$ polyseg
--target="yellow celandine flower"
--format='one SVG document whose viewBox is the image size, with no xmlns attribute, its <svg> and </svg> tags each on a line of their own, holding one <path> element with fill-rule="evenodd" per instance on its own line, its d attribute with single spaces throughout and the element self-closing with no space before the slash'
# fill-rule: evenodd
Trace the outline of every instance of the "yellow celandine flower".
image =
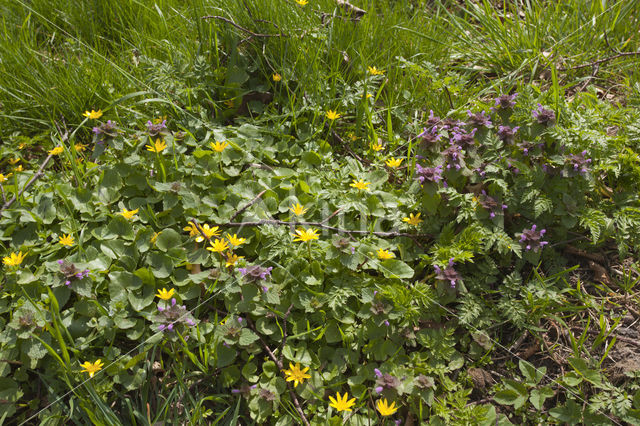
<svg viewBox="0 0 640 426">
<path fill-rule="evenodd" d="M 357 140 L 357 136 L 352 132 L 350 132 L 346 135 L 351 139 L 351 141 L 355 142 Z"/>
<path fill-rule="evenodd" d="M 22 172 L 24 170 L 22 165 L 18 165 L 18 166 L 13 168 L 13 171 L 18 172 Z"/>
<path fill-rule="evenodd" d="M 246 238 L 238 237 L 235 233 L 232 237 L 230 234 L 227 234 L 226 237 L 230 244 L 237 247 L 238 246 L 239 246 L 245 242 L 246 242 Z"/>
<path fill-rule="evenodd" d="M 195 223 L 190 221 L 188 225 L 182 229 L 190 232 L 189 236 L 192 237 L 200 235 L 200 233 L 197 226 L 196 227 Z"/>
<path fill-rule="evenodd" d="M 24 255 L 20 250 L 18 253 L 12 252 L 9 257 L 4 257 L 3 259 L 3 263 L 8 266 L 19 266 L 23 261 L 26 256 L 26 252 Z"/>
<path fill-rule="evenodd" d="M 196 227 L 197 232 L 196 237 L 196 242 L 201 242 L 206 238 L 201 234 L 204 234 L 208 240 L 215 236 L 217 237 L 220 234 L 219 227 L 215 226 L 211 227 L 208 224 L 204 223 L 200 228 L 202 232 L 199 232 Z"/>
<path fill-rule="evenodd" d="M 167 146 L 164 140 L 160 140 L 159 138 L 155 141 L 154 145 L 145 145 L 148 151 L 158 153 L 162 152 Z"/>
<path fill-rule="evenodd" d="M 282 77 L 279 73 L 274 73 L 272 76 L 272 78 L 274 82 L 278 82 L 281 81 Z"/>
<path fill-rule="evenodd" d="M 313 240 L 317 240 L 319 239 L 319 235 L 317 234 L 317 230 L 312 229 L 306 230 L 304 228 L 300 228 L 296 230 L 296 234 L 293 234 L 295 238 L 293 240 L 294 242 L 297 241 L 305 242 Z"/>
<path fill-rule="evenodd" d="M 23 149 L 27 146 L 26 143 L 21 143 L 18 145 L 18 149 L 21 150 Z"/>
<path fill-rule="evenodd" d="M 51 155 L 58 155 L 64 152 L 64 148 L 62 146 L 58 146 L 53 149 L 48 151 L 48 154 Z"/>
<path fill-rule="evenodd" d="M 391 252 L 387 251 L 389 250 L 378 249 L 377 254 L 378 258 L 384 260 L 391 259 L 395 257 L 395 254 Z"/>
<path fill-rule="evenodd" d="M 368 99 L 373 97 L 373 94 L 369 93 L 368 92 L 365 96 L 363 93 L 363 98 L 364 98 Z"/>
<path fill-rule="evenodd" d="M 298 384 L 303 383 L 305 379 L 312 377 L 310 375 L 305 373 L 309 370 L 309 366 L 303 369 L 300 368 L 300 363 L 296 363 L 295 367 L 292 363 L 289 363 L 289 370 L 283 370 L 283 373 L 287 376 L 286 381 L 294 381 L 294 387 L 298 387 Z"/>
<path fill-rule="evenodd" d="M 121 215 L 127 219 L 131 219 L 138 213 L 139 209 L 131 210 L 127 210 L 127 209 L 123 207 L 122 212 L 120 212 Z"/>
<path fill-rule="evenodd" d="M 175 292 L 175 289 L 171 288 L 170 290 L 166 290 L 166 288 L 162 288 L 164 289 L 158 290 L 156 296 L 165 301 L 171 299 Z"/>
<path fill-rule="evenodd" d="M 300 216 L 304 215 L 308 210 L 307 208 L 304 208 L 304 206 L 298 203 L 296 204 L 291 206 L 290 209 L 295 215 Z"/>
<path fill-rule="evenodd" d="M 229 248 L 227 242 L 223 239 L 216 239 L 216 241 L 214 242 L 210 242 L 211 247 L 207 247 L 207 250 L 214 252 L 222 253 L 223 252 Z"/>
<path fill-rule="evenodd" d="M 380 143 L 371 143 L 370 146 L 374 151 L 378 152 L 384 149 L 384 146 Z"/>
<path fill-rule="evenodd" d="M 96 119 L 100 118 L 103 114 L 100 108 L 98 111 L 96 111 L 92 109 L 91 112 L 87 111 L 84 111 L 86 112 L 82 115 L 90 119 Z"/>
<path fill-rule="evenodd" d="M 80 366 L 83 367 L 83 371 L 82 369 L 81 372 L 88 372 L 91 379 L 97 371 L 101 370 L 104 365 L 100 359 L 99 359 L 93 363 L 91 363 L 87 361 Z"/>
<path fill-rule="evenodd" d="M 210 143 L 211 148 L 215 151 L 221 153 L 228 145 L 228 143 L 226 141 L 222 142 L 216 141 L 214 145 L 214 143 Z"/>
<path fill-rule="evenodd" d="M 386 160 L 386 165 L 391 168 L 395 168 L 399 167 L 404 159 L 402 158 L 397 159 L 393 158 L 389 158 L 391 159 Z"/>
<path fill-rule="evenodd" d="M 13 175 L 12 173 L 8 173 L 7 175 L 0 173 L 0 183 L 3 183 L 8 180 L 9 177 Z"/>
<path fill-rule="evenodd" d="M 304 6 L 308 4 L 308 0 L 295 0 L 299 5 Z"/>
<path fill-rule="evenodd" d="M 350 186 L 355 188 L 361 190 L 369 191 L 368 185 L 370 185 L 370 183 L 368 182 L 364 182 L 361 178 L 358 182 L 354 179 Z"/>
<path fill-rule="evenodd" d="M 20 158 L 11 158 L 13 159 L 9 159 L 9 163 L 12 165 L 13 165 L 17 164 L 20 160 Z"/>
<path fill-rule="evenodd" d="M 227 252 L 227 257 L 225 265 L 227 267 L 235 266 L 236 262 L 240 259 L 244 258 L 244 256 L 239 256 L 235 254 L 230 251 Z"/>
<path fill-rule="evenodd" d="M 76 151 L 79 152 L 85 151 L 87 147 L 87 145 L 80 143 L 76 143 L 74 146 Z"/>
<path fill-rule="evenodd" d="M 326 116 L 329 120 L 333 120 L 332 121 L 337 119 L 341 116 L 337 111 L 329 110 L 326 112 Z"/>
<path fill-rule="evenodd" d="M 59 237 L 59 244 L 70 247 L 71 246 L 73 246 L 74 242 L 75 242 L 73 237 L 70 235 L 63 235 Z"/>
<path fill-rule="evenodd" d="M 154 233 L 151 238 L 150 241 L 151 244 L 155 244 L 160 234 L 160 232 L 154 232 Z"/>
<path fill-rule="evenodd" d="M 355 398 L 348 400 L 348 395 L 347 391 L 342 398 L 338 391 L 335 399 L 329 395 L 329 398 L 331 402 L 329 405 L 334 408 L 338 411 L 352 411 L 351 408 L 355 403 Z"/>
<path fill-rule="evenodd" d="M 368 69 L 369 73 L 373 75 L 380 75 L 384 74 L 384 70 L 378 70 L 374 65 L 373 67 L 369 66 Z"/>
<path fill-rule="evenodd" d="M 382 416 L 387 416 L 392 415 L 396 412 L 398 408 L 396 407 L 395 406 L 395 402 L 393 402 L 389 406 L 386 398 L 383 400 L 378 400 L 376 406 L 377 409 Z"/>
<path fill-rule="evenodd" d="M 414 213 L 410 213 L 410 217 L 404 217 L 402 220 L 407 223 L 413 226 L 417 226 L 424 220 L 420 219 L 421 213 L 417 213 L 414 217 Z"/>
</svg>

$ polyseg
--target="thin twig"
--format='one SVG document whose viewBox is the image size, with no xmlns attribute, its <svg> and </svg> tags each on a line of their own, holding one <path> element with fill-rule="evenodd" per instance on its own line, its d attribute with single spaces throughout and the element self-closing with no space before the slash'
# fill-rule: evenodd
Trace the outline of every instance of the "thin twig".
<svg viewBox="0 0 640 426">
<path fill-rule="evenodd" d="M 284 369 L 283 364 L 275 355 L 264 341 L 257 331 L 251 319 L 247 317 L 246 319 L 249 326 L 254 332 L 258 337 L 264 349 L 272 360 L 275 362 L 279 370 L 281 371 Z M 303 422 L 307 426 L 311 426 L 305 415 L 295 394 L 295 393 L 291 387 L 291 383 L 287 382 L 288 387 L 290 395 L 292 399 L 294 405 Z"/>
<path fill-rule="evenodd" d="M 2 185 L 1 183 L 0 185 L 0 190 L 2 194 L 2 202 L 5 203 L 7 202 L 3 186 Z"/>
<path fill-rule="evenodd" d="M 283 329 L 283 337 L 281 345 L 280 357 L 280 361 L 282 362 L 283 356 L 283 350 L 286 344 L 287 336 L 287 322 L 288 316 L 289 316 L 294 305 L 290 304 L 289 308 L 288 308 L 283 317 L 284 322 Z"/>
<path fill-rule="evenodd" d="M 43 171 L 46 166 L 53 156 L 54 155 L 50 154 L 46 158 L 38 170 L 27 183 L 19 193 L 10 200 L 4 203 L 4 205 L 0 209 L 0 213 L 11 206 L 16 200 L 20 196 L 40 177 L 44 175 Z"/>
<path fill-rule="evenodd" d="M 354 153 L 348 145 L 348 143 L 341 138 L 335 131 L 332 131 L 332 134 L 335 139 L 339 141 L 348 152 L 355 158 L 359 161 L 364 164 L 370 164 L 372 163 L 368 160 L 363 158 Z"/>
<path fill-rule="evenodd" d="M 320 222 L 321 223 L 323 224 L 327 222 L 332 218 L 338 214 L 338 213 L 342 211 L 342 208 L 340 208 L 335 211 L 329 216 Z"/>
<path fill-rule="evenodd" d="M 384 238 L 404 237 L 427 238 L 433 238 L 433 235 L 429 234 L 417 234 L 401 232 L 387 232 L 377 231 L 355 230 L 349 230 L 326 225 L 321 222 L 290 222 L 278 220 L 259 220 L 261 221 L 247 222 L 231 222 L 221 225 L 228 227 L 258 226 L 269 225 L 298 226 L 296 225 L 312 226 L 335 231 L 340 233 L 351 234 L 356 234 L 373 235 Z"/>
<path fill-rule="evenodd" d="M 258 201 L 261 197 L 263 195 L 267 192 L 267 190 L 263 190 L 247 204 L 243 207 L 234 213 L 229 220 L 230 221 L 232 220 L 250 207 Z"/>
<path fill-rule="evenodd" d="M 621 57 L 630 56 L 640 55 L 640 51 L 635 52 L 622 52 L 618 54 L 602 59 L 598 60 L 588 63 L 576 66 L 564 68 L 558 68 L 557 71 L 565 72 L 564 71 L 580 69 L 595 66 Z"/>
</svg>

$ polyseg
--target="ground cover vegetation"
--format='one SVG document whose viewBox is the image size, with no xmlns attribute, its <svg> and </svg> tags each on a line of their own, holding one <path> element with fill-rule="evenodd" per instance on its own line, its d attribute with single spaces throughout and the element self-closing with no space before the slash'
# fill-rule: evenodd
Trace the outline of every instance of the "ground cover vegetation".
<svg viewBox="0 0 640 426">
<path fill-rule="evenodd" d="M 0 108 L 0 254 L 3 259 L 0 293 L 0 424 L 355 424 L 636 424 L 640 422 L 640 346 L 638 297 L 640 228 L 640 87 L 637 1 L 501 2 L 396 0 L 156 1 L 19 0 L 1 3 Z"/>
</svg>

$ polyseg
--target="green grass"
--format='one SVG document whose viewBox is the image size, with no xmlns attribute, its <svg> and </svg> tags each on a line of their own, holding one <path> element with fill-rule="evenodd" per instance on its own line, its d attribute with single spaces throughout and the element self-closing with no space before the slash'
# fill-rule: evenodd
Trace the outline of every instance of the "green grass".
<svg viewBox="0 0 640 426">
<path fill-rule="evenodd" d="M 637 316 L 640 150 L 637 108 L 640 104 L 639 56 L 623 56 L 591 67 L 584 64 L 640 49 L 638 1 L 513 1 L 353 0 L 368 13 L 356 21 L 331 0 L 310 1 L 304 8 L 292 0 L 116 0 L 17 0 L 0 4 L 0 173 L 11 173 L 10 157 L 20 157 L 28 172 L 15 172 L 3 186 L 7 198 L 18 194 L 19 201 L 0 214 L 2 254 L 29 248 L 29 273 L 6 274 L 1 280 L 7 291 L 0 301 L 0 400 L 18 398 L 21 420 L 36 413 L 44 423 L 143 424 L 167 423 L 230 424 L 266 421 L 274 409 L 285 422 L 302 423 L 294 402 L 273 376 L 277 370 L 265 349 L 246 343 L 234 364 L 224 364 L 232 351 L 222 344 L 231 326 L 218 324 L 228 314 L 232 323 L 245 307 L 233 287 L 212 275 L 207 287 L 187 280 L 186 264 L 218 266 L 200 246 L 187 256 L 175 247 L 191 247 L 181 233 L 188 216 L 222 224 L 263 190 L 262 201 L 246 211 L 245 221 L 286 216 L 293 201 L 315 206 L 308 214 L 325 217 L 340 209 L 340 226 L 383 231 L 410 212 L 423 211 L 424 246 L 404 237 L 387 240 L 367 234 L 344 242 L 323 234 L 319 242 L 299 248 L 284 228 L 266 226 L 240 234 L 252 240 L 242 253 L 254 262 L 274 266 L 273 279 L 288 303 L 273 300 L 250 313 L 264 343 L 289 359 L 311 364 L 310 350 L 338 347 L 328 362 L 315 364 L 313 384 L 298 395 L 314 425 L 329 422 L 325 399 L 337 389 L 358 389 L 358 411 L 351 424 L 366 424 L 376 417 L 369 369 L 386 362 L 395 375 L 428 374 L 436 385 L 418 391 L 406 389 L 399 402 L 417 423 L 430 416 L 434 424 L 497 423 L 539 421 L 563 423 L 633 421 L 640 417 L 639 373 L 620 361 L 637 355 L 619 344 L 617 330 Z M 597 164 L 592 182 L 542 186 L 543 177 L 521 178 L 497 156 L 486 155 L 502 175 L 483 186 L 517 208 L 502 224 L 484 229 L 471 215 L 474 193 L 468 186 L 423 197 L 412 185 L 417 140 L 430 110 L 443 117 L 466 118 L 466 110 L 489 109 L 496 94 L 519 91 L 519 108 L 508 124 L 527 123 L 537 101 L 554 110 L 559 120 L 546 142 L 565 146 L 548 162 L 562 165 L 564 153 L 587 150 Z M 158 287 L 175 285 L 201 323 L 189 340 L 156 338 L 147 328 L 156 306 L 143 305 Z M 95 288 L 74 289 L 72 307 L 58 276 L 56 237 L 72 232 L 80 244 L 73 260 L 100 272 Z M 77 141 L 93 145 L 92 121 L 84 121 L 84 110 L 100 109 L 124 131 L 98 161 L 72 148 Z M 515 256 L 516 232 L 538 220 L 547 222 L 555 239 L 542 258 Z M 165 155 L 146 152 L 145 122 L 166 115 L 172 130 Z M 463 267 L 466 289 L 454 296 L 435 277 L 433 264 L 445 265 L 450 257 Z M 66 151 L 30 189 L 20 193 L 48 150 L 62 143 Z M 273 407 L 254 395 L 228 392 L 256 378 L 278 398 Z M 103 375 L 85 383 L 76 365 L 94 355 L 108 361 Z M 25 317 L 37 313 L 38 347 L 11 335 Z M 603 256 L 609 279 L 597 282 L 591 256 L 562 251 L 568 243 Z M 349 192 L 352 178 L 370 179 L 378 197 L 362 198 Z M 389 339 L 378 338 L 385 328 L 369 319 L 371 310 L 393 311 Z M 142 209 L 135 228 L 116 214 L 122 207 Z M 342 244 L 359 244 L 355 255 L 369 273 L 339 252 Z M 399 260 L 381 264 L 373 253 L 381 247 L 395 250 Z M 402 157 L 408 169 L 387 174 L 386 156 Z M 30 380 L 44 387 L 20 399 L 11 376 L 27 389 Z M 218 156 L 207 147 L 210 141 L 228 139 L 234 145 Z M 339 135 L 363 162 L 353 160 L 331 131 Z M 155 249 L 145 245 L 155 230 L 163 235 Z M 290 325 L 288 345 L 277 339 L 285 324 Z M 331 124 L 324 113 L 336 109 L 343 117 Z M 376 155 L 369 146 L 380 138 L 386 150 Z M 370 76 L 370 65 L 385 71 L 383 76 Z M 443 214 L 441 198 L 456 205 Z M 19 353 L 21 366 L 3 362 Z M 390 356 L 387 341 L 401 348 Z M 0 424 L 8 408 L 0 401 Z M 133 329 L 146 339 L 140 347 Z M 515 147 L 504 155 L 520 155 Z"/>
</svg>

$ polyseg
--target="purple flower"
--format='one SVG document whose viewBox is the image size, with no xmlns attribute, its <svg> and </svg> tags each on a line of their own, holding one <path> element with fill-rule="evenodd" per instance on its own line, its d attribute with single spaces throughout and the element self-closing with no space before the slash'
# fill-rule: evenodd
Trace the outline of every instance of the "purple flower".
<svg viewBox="0 0 640 426">
<path fill-rule="evenodd" d="M 474 137 L 477 130 L 475 127 L 471 132 L 467 133 L 465 130 L 458 128 L 453 128 L 453 134 L 451 140 L 455 143 L 461 146 L 472 146 L 475 140 Z"/>
<path fill-rule="evenodd" d="M 382 375 L 381 371 L 377 368 L 375 368 L 374 370 L 375 376 L 379 378 L 383 376 Z"/>
<path fill-rule="evenodd" d="M 448 266 L 443 269 L 437 265 L 433 265 L 436 272 L 436 279 L 450 282 L 452 288 L 455 288 L 456 283 L 460 278 L 458 274 L 453 267 L 455 263 L 451 257 L 449 260 Z"/>
<path fill-rule="evenodd" d="M 573 170 L 582 173 L 588 173 L 588 165 L 593 161 L 587 157 L 586 159 L 587 151 L 585 150 L 578 155 L 572 154 L 565 160 L 572 166 L 573 166 Z"/>
<path fill-rule="evenodd" d="M 158 331 L 162 331 L 164 330 L 166 326 L 164 324 L 160 324 L 158 327 Z"/>
<path fill-rule="evenodd" d="M 104 135 L 105 137 L 112 138 L 116 137 L 118 135 L 118 131 L 116 122 L 109 120 L 105 123 L 103 123 L 96 127 L 92 128 L 93 133 L 97 135 Z"/>
<path fill-rule="evenodd" d="M 462 147 L 452 142 L 448 148 L 441 152 L 441 155 L 444 157 L 447 169 L 450 169 L 453 165 L 457 171 L 461 168 L 460 161 L 463 159 L 464 155 L 462 151 Z"/>
<path fill-rule="evenodd" d="M 441 120 L 440 117 L 434 115 L 434 114 L 433 110 L 430 110 L 430 114 L 428 119 L 426 123 L 425 123 L 427 127 L 433 127 L 439 124 L 440 124 Z"/>
<path fill-rule="evenodd" d="M 442 166 L 430 167 L 423 167 L 416 163 L 416 171 L 417 177 L 420 183 L 424 183 L 425 180 L 433 182 L 439 182 L 443 179 L 442 176 L 443 170 Z"/>
<path fill-rule="evenodd" d="M 467 124 L 462 121 L 456 119 L 450 118 L 448 118 L 444 120 L 442 124 L 442 128 L 446 130 L 454 129 L 458 127 L 464 126 Z"/>
<path fill-rule="evenodd" d="M 532 113 L 533 117 L 537 120 L 538 123 L 546 126 L 550 126 L 554 124 L 556 117 L 554 111 L 545 109 L 539 102 L 538 104 L 538 108 L 533 110 Z"/>
<path fill-rule="evenodd" d="M 524 229 L 521 234 L 520 238 L 520 242 L 524 244 L 526 250 L 532 250 L 536 252 L 545 245 L 549 243 L 541 240 L 543 235 L 546 233 L 546 230 L 544 229 L 537 231 L 535 223 L 530 229 Z"/>
<path fill-rule="evenodd" d="M 168 327 L 166 327 L 168 331 L 172 331 L 174 326 L 174 325 L 175 324 L 171 323 L 166 326 Z"/>
<path fill-rule="evenodd" d="M 195 326 L 195 322 L 192 320 L 188 318 L 187 318 L 185 322 L 190 326 Z"/>
<path fill-rule="evenodd" d="M 57 260 L 57 262 L 60 266 L 61 265 L 64 263 L 64 260 L 60 259 L 61 260 Z"/>
<path fill-rule="evenodd" d="M 237 319 L 238 323 L 242 323 L 243 322 L 243 318 L 242 317 L 238 317 Z"/>
<path fill-rule="evenodd" d="M 496 98 L 494 107 L 498 108 L 503 109 L 513 108 L 515 105 L 515 98 L 517 97 L 518 93 L 513 93 L 512 95 L 504 94 L 501 95 Z"/>
<path fill-rule="evenodd" d="M 66 282 L 65 280 L 65 285 L 68 286 L 72 285 L 71 284 L 71 281 L 67 280 Z"/>
<path fill-rule="evenodd" d="M 512 142 L 514 138 L 516 133 L 519 129 L 521 127 L 517 126 L 512 128 L 509 126 L 504 126 L 500 125 L 498 131 L 498 136 L 503 142 L 508 143 Z"/>
<path fill-rule="evenodd" d="M 172 297 L 171 302 L 172 307 L 176 305 L 176 300 L 177 299 L 173 298 Z"/>
<path fill-rule="evenodd" d="M 166 127 L 167 128 L 166 124 L 166 120 L 164 120 L 160 123 L 154 124 L 150 119 L 146 124 L 149 135 L 153 137 L 165 132 Z"/>
<path fill-rule="evenodd" d="M 441 137 L 436 126 L 432 126 L 431 128 L 424 127 L 423 132 L 418 135 L 417 138 L 421 138 L 423 145 L 429 145 L 433 144 L 438 141 Z"/>
<path fill-rule="evenodd" d="M 382 391 L 385 389 L 381 386 L 378 386 L 374 388 L 374 391 L 379 394 L 383 392 Z"/>
<path fill-rule="evenodd" d="M 355 247 L 352 246 L 350 249 L 351 251 L 352 256 L 355 252 Z"/>
<path fill-rule="evenodd" d="M 488 127 L 492 125 L 492 123 L 489 116 L 483 111 L 474 114 L 469 110 L 467 110 L 468 119 L 469 123 L 475 126 L 481 126 Z"/>
<path fill-rule="evenodd" d="M 256 282 L 262 280 L 266 280 L 273 268 L 273 267 L 264 268 L 258 265 L 252 265 L 242 268 L 238 268 L 238 270 L 242 275 L 247 282 Z"/>
<path fill-rule="evenodd" d="M 158 305 L 157 308 L 159 312 L 165 311 L 164 310 L 164 308 L 162 306 Z"/>
<path fill-rule="evenodd" d="M 390 324 L 388 320 L 385 320 L 384 323 L 386 327 L 387 325 L 387 328 Z"/>
</svg>

